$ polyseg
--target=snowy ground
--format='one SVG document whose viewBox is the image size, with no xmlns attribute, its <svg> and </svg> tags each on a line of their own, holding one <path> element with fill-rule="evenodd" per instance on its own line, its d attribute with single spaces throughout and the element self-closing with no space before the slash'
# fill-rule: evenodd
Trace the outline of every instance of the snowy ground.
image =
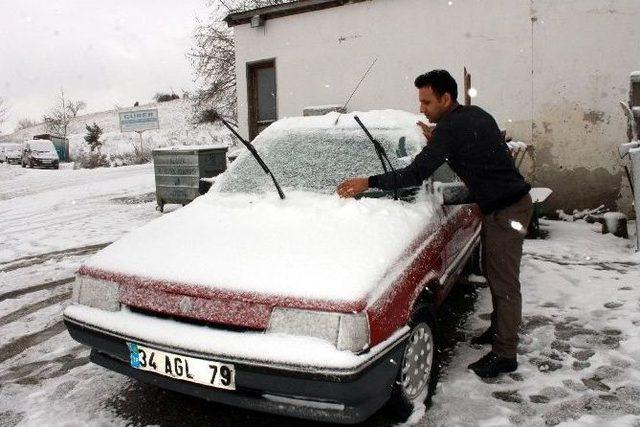
<svg viewBox="0 0 640 427">
<path fill-rule="evenodd" d="M 160 215 L 155 210 L 153 173 L 151 165 L 90 170 L 32 170 L 0 164 L 0 402 L 0 426 L 27 425 L 57 425 L 74 426 L 97 425 L 318 425 L 216 405 L 144 385 L 88 363 L 88 350 L 74 342 L 65 331 L 60 314 L 69 299 L 73 272 L 88 256 L 126 232 Z M 522 272 L 525 319 L 517 373 L 490 381 L 482 381 L 465 369 L 468 363 L 480 357 L 487 349 L 468 345 L 465 339 L 486 327 L 491 307 L 487 288 L 464 294 L 447 306 L 450 338 L 458 343 L 450 346 L 431 409 L 416 424 L 441 426 L 554 425 L 640 425 L 640 256 L 633 253 L 630 242 L 593 231 L 595 226 L 584 223 L 545 222 L 548 240 L 526 241 Z M 367 425 L 390 425 L 389 417 L 383 411 L 368 421 Z"/>
<path fill-rule="evenodd" d="M 581 221 L 573 223 L 550 221 L 543 223 L 543 229 L 549 232 L 548 240 L 526 240 L 521 274 L 524 319 L 519 350 L 519 368 L 516 373 L 493 380 L 484 381 L 467 371 L 466 366 L 484 354 L 486 349 L 461 342 L 456 348 L 454 356 L 439 383 L 432 407 L 421 422 L 437 426 L 563 425 L 600 426 L 640 426 L 640 276 L 640 254 L 635 254 L 630 241 L 599 233 L 600 224 L 591 225 Z M 490 295 L 486 289 L 480 291 L 475 311 L 463 327 L 468 337 L 487 328 L 491 309 Z"/>
</svg>

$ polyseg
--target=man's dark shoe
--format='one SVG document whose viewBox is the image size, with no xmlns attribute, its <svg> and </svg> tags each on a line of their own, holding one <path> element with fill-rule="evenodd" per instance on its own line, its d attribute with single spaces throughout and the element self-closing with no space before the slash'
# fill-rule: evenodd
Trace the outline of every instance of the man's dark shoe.
<svg viewBox="0 0 640 427">
<path fill-rule="evenodd" d="M 470 342 L 473 344 L 484 345 L 489 344 L 493 344 L 495 336 L 495 330 L 491 327 L 489 327 L 485 332 L 478 336 L 473 338 Z"/>
<path fill-rule="evenodd" d="M 468 368 L 472 370 L 480 377 L 484 378 L 495 377 L 501 373 L 513 372 L 518 368 L 517 358 L 509 358 L 503 357 L 491 351 L 479 360 L 469 365 Z"/>
</svg>

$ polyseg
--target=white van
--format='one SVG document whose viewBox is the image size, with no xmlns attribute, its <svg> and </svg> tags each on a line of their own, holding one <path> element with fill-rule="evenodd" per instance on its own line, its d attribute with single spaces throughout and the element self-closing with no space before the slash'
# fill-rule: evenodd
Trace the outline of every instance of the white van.
<svg viewBox="0 0 640 427">
<path fill-rule="evenodd" d="M 6 144 L 2 144 L 3 150 L 3 154 L 2 154 L 4 161 L 8 164 L 14 163 L 18 164 L 21 160 L 22 154 L 22 144 L 16 143 L 8 143 Z"/>
<path fill-rule="evenodd" d="M 24 148 L 22 155 L 22 168 L 27 166 L 31 167 L 50 167 L 55 169 L 59 169 L 59 157 L 55 148 L 52 142 L 48 140 L 32 140 L 26 142 Z"/>
</svg>

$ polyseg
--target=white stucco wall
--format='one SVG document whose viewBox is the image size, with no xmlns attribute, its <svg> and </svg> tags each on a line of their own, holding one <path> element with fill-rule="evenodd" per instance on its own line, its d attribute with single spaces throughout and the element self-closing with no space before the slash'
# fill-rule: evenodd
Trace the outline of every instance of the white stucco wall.
<svg viewBox="0 0 640 427">
<path fill-rule="evenodd" d="M 627 141 L 625 119 L 618 102 L 629 98 L 629 73 L 640 68 L 640 0 L 562 0 L 536 0 L 533 13 L 536 18 L 533 27 L 533 142 L 536 148 L 535 177 L 537 184 L 554 188 L 556 205 L 563 208 L 565 200 L 569 209 L 595 207 L 600 203 L 631 214 L 631 193 L 622 165 L 629 162 L 620 160 L 617 151 L 618 144 Z"/>
<path fill-rule="evenodd" d="M 418 105 L 413 80 L 419 74 L 435 68 L 447 68 L 462 86 L 463 66 L 471 72 L 478 95 L 472 102 L 488 110 L 512 137 L 534 144 L 536 154 L 526 161 L 523 168 L 534 183 L 550 186 L 556 193 L 548 207 L 569 209 L 593 207 L 601 203 L 630 212 L 630 200 L 620 161 L 615 158 L 616 145 L 625 139 L 625 122 L 617 101 L 627 98 L 629 72 L 640 68 L 640 0 L 453 0 L 450 6 L 446 0 L 372 0 L 328 9 L 269 20 L 260 29 L 245 25 L 235 26 L 239 121 L 243 135 L 248 135 L 246 63 L 269 58 L 276 59 L 278 117 L 299 116 L 307 105 L 343 104 L 374 57 L 379 60 L 347 108 L 351 111 L 390 108 L 417 111 Z M 589 191 L 583 192 L 585 181 Z"/>
</svg>

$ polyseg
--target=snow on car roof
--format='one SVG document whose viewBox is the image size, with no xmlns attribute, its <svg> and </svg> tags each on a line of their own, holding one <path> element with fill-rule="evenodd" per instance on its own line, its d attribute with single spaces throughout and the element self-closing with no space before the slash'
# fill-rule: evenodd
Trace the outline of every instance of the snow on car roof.
<svg viewBox="0 0 640 427">
<path fill-rule="evenodd" d="M 341 114 L 337 112 L 331 112 L 325 115 L 320 116 L 300 117 L 284 118 L 275 122 L 266 129 L 273 131 L 304 128 L 305 129 L 361 129 L 353 117 L 357 115 L 366 126 L 371 129 L 396 129 L 400 128 L 411 129 L 415 131 L 414 135 L 421 135 L 419 128 L 415 124 L 418 119 L 426 122 L 426 117 L 404 111 L 388 109 L 390 110 L 376 110 L 364 112 L 354 112 Z"/>
<path fill-rule="evenodd" d="M 32 141 L 28 141 L 29 145 L 31 149 L 40 150 L 47 150 L 47 151 L 56 149 L 55 148 L 52 142 L 48 140 L 34 140 Z"/>
<path fill-rule="evenodd" d="M 186 207 L 164 216 L 136 230 L 92 257 L 84 266 L 89 269 L 242 293 L 333 301 L 364 301 L 368 296 L 381 290 L 376 287 L 389 285 L 389 271 L 404 271 L 397 264 L 410 261 L 405 252 L 435 217 L 435 206 L 424 192 L 421 200 L 411 203 L 386 199 L 341 199 L 337 196 L 292 191 L 283 202 L 272 193 L 262 195 L 213 193 L 197 199 Z"/>
</svg>

